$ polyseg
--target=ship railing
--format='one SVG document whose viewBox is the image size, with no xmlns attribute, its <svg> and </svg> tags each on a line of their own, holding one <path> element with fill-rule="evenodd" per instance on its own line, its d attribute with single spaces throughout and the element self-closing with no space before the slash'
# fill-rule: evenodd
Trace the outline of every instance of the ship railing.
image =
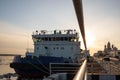
<svg viewBox="0 0 120 80">
<path fill-rule="evenodd" d="M 75 30 L 70 29 L 68 30 L 58 30 L 50 31 L 44 30 L 38 31 L 37 29 L 34 33 L 33 31 L 33 35 L 44 35 L 48 34 L 46 35 L 53 34 L 76 34 L 78 32 Z"/>
<path fill-rule="evenodd" d="M 84 60 L 82 64 L 80 63 L 51 63 L 50 66 L 50 75 L 56 73 L 62 73 L 75 74 L 74 79 L 72 80 L 86 80 L 87 78 L 87 74 L 90 75 L 120 75 L 120 67 L 119 69 L 120 63 L 116 63 L 106 62 L 99 63 L 98 61 L 95 61 L 87 63 L 87 60 Z"/>
<path fill-rule="evenodd" d="M 75 73 L 75 78 L 74 76 L 73 80 L 87 80 L 87 60 L 85 59 L 83 63 L 76 74 Z"/>
<path fill-rule="evenodd" d="M 58 73 L 62 73 L 75 74 L 75 76 L 73 80 L 84 80 L 82 79 L 87 80 L 87 60 L 83 60 L 85 61 L 81 64 L 82 63 L 50 63 L 50 75 L 53 74 Z"/>
<path fill-rule="evenodd" d="M 78 70 L 78 69 L 81 65 L 81 63 L 50 63 L 49 67 L 50 69 L 50 75 L 53 74 L 58 73 L 62 73 L 75 74 Z"/>
</svg>

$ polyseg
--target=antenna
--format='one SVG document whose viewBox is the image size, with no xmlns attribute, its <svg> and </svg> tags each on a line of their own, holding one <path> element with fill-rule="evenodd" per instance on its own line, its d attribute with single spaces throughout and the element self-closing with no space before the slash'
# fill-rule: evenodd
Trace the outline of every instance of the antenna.
<svg viewBox="0 0 120 80">
<path fill-rule="evenodd" d="M 27 33 L 27 53 L 29 50 L 29 33 Z"/>
</svg>

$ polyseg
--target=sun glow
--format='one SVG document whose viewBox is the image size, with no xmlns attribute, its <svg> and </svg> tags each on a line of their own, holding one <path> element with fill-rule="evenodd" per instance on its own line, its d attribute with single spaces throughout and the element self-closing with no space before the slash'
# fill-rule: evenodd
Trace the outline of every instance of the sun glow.
<svg viewBox="0 0 120 80">
<path fill-rule="evenodd" d="M 86 42 L 88 47 L 91 47 L 94 43 L 95 39 L 95 35 L 90 32 L 86 32 Z"/>
</svg>

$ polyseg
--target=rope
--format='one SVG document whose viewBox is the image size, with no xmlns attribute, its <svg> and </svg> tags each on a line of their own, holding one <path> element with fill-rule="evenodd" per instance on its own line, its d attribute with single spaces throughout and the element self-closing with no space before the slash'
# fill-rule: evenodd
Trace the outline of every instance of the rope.
<svg viewBox="0 0 120 80">
<path fill-rule="evenodd" d="M 41 69 L 37 66 L 26 60 L 26 62 L 27 62 L 40 71 L 44 72 L 45 73 L 49 74 L 49 73 Z"/>
<path fill-rule="evenodd" d="M 37 60 L 43 67 L 49 71 L 49 68 L 48 68 L 44 65 L 37 59 Z"/>
</svg>

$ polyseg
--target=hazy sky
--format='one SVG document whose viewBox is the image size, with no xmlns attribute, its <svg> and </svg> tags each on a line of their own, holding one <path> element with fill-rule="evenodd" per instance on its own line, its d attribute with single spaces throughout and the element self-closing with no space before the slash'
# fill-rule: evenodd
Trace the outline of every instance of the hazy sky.
<svg viewBox="0 0 120 80">
<path fill-rule="evenodd" d="M 63 29 L 61 30 L 68 29 L 77 29 L 79 32 L 79 29 L 77 21 L 76 16 L 73 5 L 72 0 L 0 0 L 0 53 L 19 53 L 24 54 L 27 47 L 28 48 L 33 48 L 33 44 L 31 36 L 32 32 L 36 30 L 36 29 L 40 31 L 41 30 L 46 30 Z M 119 50 L 120 48 L 120 0 L 83 0 L 83 4 L 85 28 L 86 32 L 88 45 L 88 49 L 90 49 L 91 53 L 98 51 L 96 50 L 101 50 L 104 48 L 104 44 L 105 44 L 109 41 L 115 45 Z"/>
</svg>

